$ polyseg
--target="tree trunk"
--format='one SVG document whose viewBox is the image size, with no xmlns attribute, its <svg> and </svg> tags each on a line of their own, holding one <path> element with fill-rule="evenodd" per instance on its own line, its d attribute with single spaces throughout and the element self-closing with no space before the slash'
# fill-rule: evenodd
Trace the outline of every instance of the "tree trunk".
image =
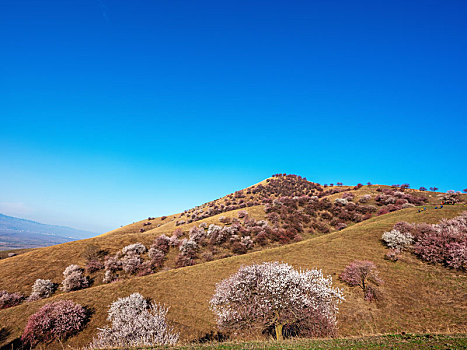
<svg viewBox="0 0 467 350">
<path fill-rule="evenodd" d="M 277 341 L 282 341 L 283 339 L 282 331 L 283 329 L 283 325 L 281 324 L 275 324 L 275 328 L 276 338 Z"/>
</svg>

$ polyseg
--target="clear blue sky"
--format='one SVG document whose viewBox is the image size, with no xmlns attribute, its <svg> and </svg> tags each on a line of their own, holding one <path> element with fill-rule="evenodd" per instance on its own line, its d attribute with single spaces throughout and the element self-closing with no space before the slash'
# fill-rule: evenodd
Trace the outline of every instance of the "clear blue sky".
<svg viewBox="0 0 467 350">
<path fill-rule="evenodd" d="M 0 4 L 0 213 L 101 232 L 144 218 L 178 212 L 255 183 L 277 172 L 297 173 L 319 183 L 342 182 L 349 185 L 367 181 L 386 184 L 409 182 L 413 187 L 425 186 L 459 190 L 467 187 L 467 1 L 439 0 L 298 1 L 58 0 L 3 0 Z"/>
</svg>

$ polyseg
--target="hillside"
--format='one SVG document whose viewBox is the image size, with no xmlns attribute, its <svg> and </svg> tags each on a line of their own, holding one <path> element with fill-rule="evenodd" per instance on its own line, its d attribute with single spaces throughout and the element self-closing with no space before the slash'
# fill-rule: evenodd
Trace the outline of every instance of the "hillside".
<svg viewBox="0 0 467 350">
<path fill-rule="evenodd" d="M 54 245 L 93 236 L 93 233 L 64 226 L 43 224 L 38 222 L 9 216 L 0 214 L 0 250 L 4 250 L 32 248 Z"/>
<path fill-rule="evenodd" d="M 437 194 L 408 190 L 414 196 L 426 196 L 426 211 L 419 212 L 421 207 L 397 208 L 389 213 L 373 214 L 364 219 L 356 216 L 346 221 L 346 227 L 339 230 L 330 223 L 337 217 L 342 224 L 342 209 L 325 203 L 328 209 L 317 208 L 315 220 L 296 222 L 295 229 L 301 240 L 282 242 L 269 240 L 265 246 L 255 245 L 245 253 L 234 256 L 226 242 L 218 246 L 219 255 L 210 256 L 214 261 L 207 261 L 204 256 L 211 244 L 202 245 L 193 260 L 194 266 L 176 268 L 176 256 L 174 248 L 170 248 L 163 267 L 146 276 L 122 275 L 119 281 L 108 284 L 101 284 L 102 270 L 91 275 L 96 282 L 89 288 L 68 293 L 58 292 L 50 298 L 28 303 L 0 311 L 0 320 L 7 333 L 2 344 L 8 344 L 20 335 L 28 316 L 45 303 L 60 299 L 71 299 L 93 310 L 93 315 L 85 330 L 67 342 L 71 346 L 85 345 L 96 333 L 96 328 L 105 324 L 107 306 L 117 298 L 137 292 L 170 306 L 169 319 L 174 322 L 184 341 L 196 340 L 216 330 L 213 316 L 207 305 L 216 283 L 233 273 L 242 265 L 265 261 L 281 261 L 289 263 L 298 268 L 321 268 L 325 274 L 332 275 L 336 284 L 344 289 L 346 300 L 342 305 L 338 320 L 338 336 L 368 335 L 401 331 L 412 332 L 466 332 L 467 328 L 465 318 L 467 303 L 461 291 L 466 289 L 466 277 L 465 273 L 422 262 L 409 253 L 403 253 L 401 259 L 395 263 L 384 259 L 387 250 L 380 241 L 381 235 L 399 221 L 437 223 L 443 218 L 452 218 L 467 209 L 464 204 L 444 206 L 442 210 L 434 210 L 439 201 Z M 229 200 L 233 206 L 242 205 L 239 198 L 232 204 L 235 193 L 202 206 L 203 212 L 199 208 L 165 218 L 150 218 L 115 230 L 97 237 L 34 250 L 16 257 L 0 260 L 0 290 L 19 291 L 27 295 L 36 278 L 48 278 L 57 283 L 61 282 L 63 268 L 73 263 L 85 266 L 83 253 L 90 244 L 98 246 L 110 256 L 116 253 L 126 245 L 138 242 L 150 246 L 154 239 L 164 234 L 169 236 L 178 228 L 186 238 L 191 228 L 200 224 L 235 225 L 237 220 L 241 228 L 256 227 L 256 221 L 269 220 L 275 211 L 269 206 L 274 200 L 295 194 L 287 188 L 276 192 L 258 191 L 242 190 L 254 204 L 224 209 Z M 348 263 L 356 259 L 372 260 L 377 266 L 385 283 L 382 287 L 383 299 L 376 303 L 367 303 L 361 297 L 361 291 L 344 286 L 336 277 Z M 359 209 L 358 199 L 369 194 L 373 197 L 363 205 L 376 205 L 379 212 L 385 205 L 378 206 L 375 198 L 390 186 L 373 186 L 334 188 L 319 191 L 320 199 L 332 203 L 346 192 L 352 192 L 354 206 Z M 298 191 L 297 202 L 280 200 L 280 207 L 288 210 L 279 211 L 279 226 L 292 225 L 287 213 L 291 206 L 300 213 L 310 209 L 307 203 L 300 203 L 300 196 L 314 194 L 305 184 L 302 192 Z M 212 215 L 197 219 L 208 207 L 213 209 Z M 324 224 L 328 232 L 320 232 L 313 224 Z M 241 210 L 246 210 L 248 219 L 237 219 Z M 179 223 L 189 213 L 192 222 Z"/>
</svg>

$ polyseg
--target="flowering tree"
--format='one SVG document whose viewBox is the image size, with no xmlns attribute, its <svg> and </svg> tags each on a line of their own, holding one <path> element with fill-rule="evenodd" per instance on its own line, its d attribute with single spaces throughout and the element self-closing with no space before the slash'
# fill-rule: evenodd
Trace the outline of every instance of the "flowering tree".
<svg viewBox="0 0 467 350">
<path fill-rule="evenodd" d="M 326 329 L 329 335 L 335 328 L 339 302 L 343 299 L 342 292 L 338 289 L 332 287 L 332 277 L 324 277 L 320 270 L 295 271 L 289 264 L 274 262 L 267 262 L 260 264 L 241 267 L 237 273 L 217 284 L 215 293 L 210 302 L 211 307 L 216 315 L 218 325 L 223 329 L 232 330 L 243 330 L 255 327 L 265 328 L 274 326 L 277 341 L 283 339 L 283 327 L 300 324 L 305 328 L 312 325 L 315 319 L 321 319 L 320 327 Z"/>
<path fill-rule="evenodd" d="M 15 306 L 21 303 L 24 298 L 23 294 L 17 293 L 10 293 L 4 290 L 0 290 L 0 310 L 3 309 Z"/>
<path fill-rule="evenodd" d="M 402 232 L 396 229 L 392 229 L 391 231 L 385 232 L 383 233 L 382 238 L 382 239 L 389 248 L 392 248 L 401 251 L 406 247 L 410 246 L 413 242 L 413 235 L 408 232 Z"/>
<path fill-rule="evenodd" d="M 414 228 L 416 239 L 414 246 L 414 252 L 423 260 L 434 263 L 441 263 L 452 268 L 467 270 L 467 212 L 463 212 L 462 214 L 454 218 L 448 220 L 444 219 L 439 224 L 431 225 L 425 228 L 421 225 L 415 226 Z"/>
<path fill-rule="evenodd" d="M 341 274 L 340 274 L 339 278 L 344 282 L 351 286 L 360 286 L 364 292 L 364 296 L 366 300 L 371 300 L 375 298 L 376 292 L 375 286 L 374 288 L 370 284 L 379 285 L 383 282 L 378 276 L 379 274 L 374 263 L 370 261 L 360 261 L 356 260 L 347 266 Z"/>
<path fill-rule="evenodd" d="M 92 342 L 89 347 L 92 349 L 105 349 L 119 347 L 126 347 L 165 345 L 173 345 L 178 341 L 179 335 L 173 331 L 166 321 L 166 317 L 168 309 L 155 303 L 149 303 L 140 293 L 134 293 L 127 297 L 121 298 L 112 303 L 108 311 L 108 320 L 111 321 L 111 327 L 106 327 L 101 329 L 97 337 Z"/>
<path fill-rule="evenodd" d="M 32 301 L 49 297 L 54 293 L 55 289 L 55 285 L 51 280 L 37 279 L 32 287 L 32 293 L 27 300 Z"/>
<path fill-rule="evenodd" d="M 24 342 L 34 346 L 41 342 L 50 342 L 56 340 L 61 341 L 82 329 L 86 321 L 86 310 L 80 305 L 75 303 L 70 300 L 63 300 L 51 303 L 45 305 L 34 314 L 29 317 L 26 327 L 21 338 Z"/>
<path fill-rule="evenodd" d="M 83 270 L 77 265 L 70 265 L 63 271 L 64 278 L 61 289 L 66 292 L 87 288 L 89 285 L 89 281 L 87 277 L 83 275 Z"/>
</svg>

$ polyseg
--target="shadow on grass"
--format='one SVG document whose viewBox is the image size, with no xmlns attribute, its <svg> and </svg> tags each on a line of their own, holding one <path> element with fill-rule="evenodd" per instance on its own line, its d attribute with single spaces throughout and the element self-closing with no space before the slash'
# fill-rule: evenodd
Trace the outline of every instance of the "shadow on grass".
<svg viewBox="0 0 467 350">
<path fill-rule="evenodd" d="M 12 341 L 0 346 L 0 350 L 24 349 L 23 348 L 23 344 L 20 339 L 21 338 L 17 338 Z M 9 336 L 11 333 L 10 329 L 5 328 L 1 328 L 0 331 L 0 344 L 4 342 Z"/>
</svg>

